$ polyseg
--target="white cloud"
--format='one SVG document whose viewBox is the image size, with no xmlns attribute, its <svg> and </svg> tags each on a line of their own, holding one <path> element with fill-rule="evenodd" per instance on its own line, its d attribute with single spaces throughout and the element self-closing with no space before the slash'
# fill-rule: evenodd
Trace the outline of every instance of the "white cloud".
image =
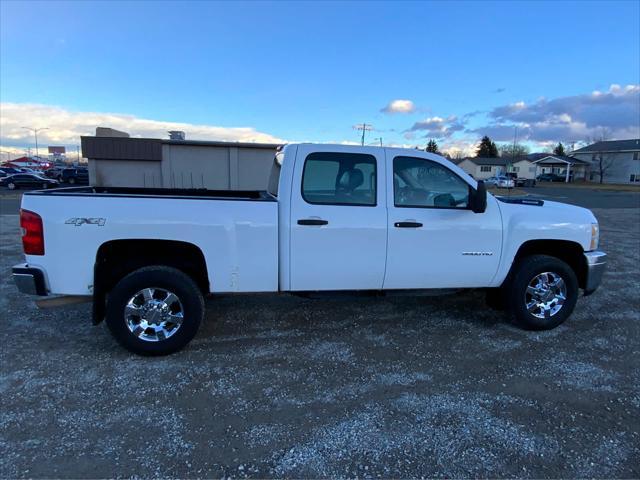
<svg viewBox="0 0 640 480">
<path fill-rule="evenodd" d="M 425 138 L 432 138 L 441 139 L 450 137 L 456 132 L 464 130 L 464 121 L 459 121 L 455 115 L 447 117 L 446 119 L 438 116 L 429 117 L 424 120 L 416 122 L 409 130 L 409 133 L 419 131 L 423 132 Z M 405 138 L 410 139 L 415 137 L 405 135 Z"/>
<path fill-rule="evenodd" d="M 24 153 L 24 146 L 33 146 L 34 137 L 32 132 L 21 127 L 27 126 L 38 128 L 49 127 L 38 134 L 38 144 L 45 149 L 49 145 L 57 145 L 74 146 L 80 144 L 80 136 L 95 135 L 95 128 L 99 126 L 113 128 L 127 132 L 133 137 L 168 138 L 167 130 L 180 130 L 185 131 L 187 139 L 198 140 L 210 140 L 273 143 L 284 143 L 284 140 L 270 134 L 258 131 L 251 127 L 224 127 L 208 125 L 154 120 L 142 118 L 132 115 L 119 113 L 75 112 L 56 106 L 38 104 L 8 103 L 0 103 L 0 143 L 3 151 L 18 149 Z"/>
<path fill-rule="evenodd" d="M 612 138 L 637 138 L 640 134 L 640 85 L 624 85 L 612 84 L 607 92 L 595 91 L 590 93 L 551 99 L 541 98 L 530 104 L 520 102 L 495 108 L 488 115 L 494 122 L 472 131 L 481 134 L 488 134 L 493 140 L 506 141 L 513 136 L 514 126 L 518 126 L 519 132 L 525 139 L 541 143 L 561 140 L 566 141 L 576 141 L 595 136 L 603 130 L 607 130 Z"/>
<path fill-rule="evenodd" d="M 411 113 L 415 111 L 415 107 L 414 103 L 410 100 L 404 99 L 397 99 L 392 101 L 382 109 L 381 108 L 381 112 L 389 114 L 401 113 L 404 114 Z"/>
</svg>

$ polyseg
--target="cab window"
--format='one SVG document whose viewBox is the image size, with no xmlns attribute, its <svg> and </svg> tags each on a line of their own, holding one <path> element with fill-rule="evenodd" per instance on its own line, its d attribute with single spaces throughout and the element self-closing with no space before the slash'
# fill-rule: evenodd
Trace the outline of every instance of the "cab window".
<svg viewBox="0 0 640 480">
<path fill-rule="evenodd" d="M 469 202 L 469 185 L 453 172 L 440 164 L 426 159 L 411 157 L 395 157 L 393 161 L 394 182 L 394 206 L 399 207 L 408 207 L 462 209 L 468 208 Z"/>
<path fill-rule="evenodd" d="M 305 160 L 302 181 L 302 197 L 307 203 L 316 204 L 343 205 L 376 206 L 376 158 L 371 155 L 361 154 L 322 152 L 309 154 Z"/>
</svg>

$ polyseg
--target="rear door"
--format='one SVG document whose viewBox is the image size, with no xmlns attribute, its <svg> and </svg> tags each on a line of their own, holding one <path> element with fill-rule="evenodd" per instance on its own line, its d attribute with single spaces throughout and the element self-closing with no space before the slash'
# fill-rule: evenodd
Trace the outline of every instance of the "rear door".
<svg viewBox="0 0 640 480">
<path fill-rule="evenodd" d="M 297 152 L 292 185 L 290 219 L 290 269 L 291 289 L 297 291 L 322 290 L 365 290 L 382 288 L 384 273 L 387 236 L 387 220 L 385 186 L 384 150 L 372 148 L 356 151 L 351 147 L 332 146 L 330 151 L 319 151 L 316 145 L 299 145 Z"/>
<path fill-rule="evenodd" d="M 483 213 L 475 213 L 469 209 L 469 199 L 470 185 L 440 160 L 398 155 L 391 157 L 387 166 L 388 180 L 389 235 L 386 274 L 384 284 L 385 289 L 480 287 L 489 285 L 497 270 L 501 253 L 502 237 L 502 220 L 496 200 L 491 197 L 487 198 L 487 210 Z"/>
</svg>

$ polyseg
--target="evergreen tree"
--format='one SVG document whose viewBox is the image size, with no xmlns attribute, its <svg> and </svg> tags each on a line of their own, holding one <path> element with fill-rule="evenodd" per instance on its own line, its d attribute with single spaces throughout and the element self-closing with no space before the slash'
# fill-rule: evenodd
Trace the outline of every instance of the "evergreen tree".
<svg viewBox="0 0 640 480">
<path fill-rule="evenodd" d="M 426 147 L 425 151 L 432 153 L 439 153 L 438 146 L 435 140 L 434 139 L 430 139 Z"/>
<path fill-rule="evenodd" d="M 498 158 L 498 149 L 496 145 L 489 137 L 485 135 L 481 140 L 480 144 L 477 149 L 476 153 L 476 157 L 483 158 Z"/>
<path fill-rule="evenodd" d="M 560 156 L 564 156 L 565 154 L 565 150 L 564 146 L 560 141 L 557 146 L 555 148 L 553 152 L 556 155 Z"/>
</svg>

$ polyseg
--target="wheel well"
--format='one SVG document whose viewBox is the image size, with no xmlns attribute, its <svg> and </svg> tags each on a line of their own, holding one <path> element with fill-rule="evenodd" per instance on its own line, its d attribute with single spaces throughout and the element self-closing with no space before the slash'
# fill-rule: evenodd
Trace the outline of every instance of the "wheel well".
<svg viewBox="0 0 640 480">
<path fill-rule="evenodd" d="M 191 277 L 205 294 L 209 292 L 209 285 L 208 274 L 204 255 L 198 247 L 190 243 L 178 241 L 143 239 L 131 239 L 110 241 L 101 245 L 97 252 L 94 275 L 94 291 L 98 289 L 107 294 L 118 281 L 128 274 L 142 267 L 152 265 L 163 265 L 173 267 L 184 272 Z"/>
<path fill-rule="evenodd" d="M 522 244 L 516 254 L 513 264 L 514 266 L 522 258 L 532 255 L 547 255 L 555 257 L 567 263 L 573 270 L 576 275 L 578 282 L 580 288 L 585 288 L 587 275 L 587 267 L 584 256 L 584 251 L 581 245 L 575 242 L 562 240 L 532 240 Z"/>
</svg>

